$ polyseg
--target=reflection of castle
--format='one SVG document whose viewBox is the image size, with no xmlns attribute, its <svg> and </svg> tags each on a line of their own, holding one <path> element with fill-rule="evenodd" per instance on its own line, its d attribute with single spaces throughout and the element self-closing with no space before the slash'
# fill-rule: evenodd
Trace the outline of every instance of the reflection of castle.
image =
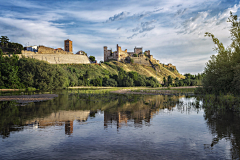
<svg viewBox="0 0 240 160">
<path fill-rule="evenodd" d="M 51 113 L 49 116 L 42 118 L 37 118 L 26 122 L 26 124 L 35 124 L 35 128 L 36 126 L 42 128 L 43 128 L 47 126 L 61 126 L 65 124 L 65 134 L 70 135 L 73 133 L 73 121 L 76 120 L 81 122 L 82 121 L 86 121 L 90 113 L 90 110 L 85 111 L 81 111 L 81 110 L 79 111 L 60 111 L 55 113 Z"/>
<path fill-rule="evenodd" d="M 117 128 L 121 128 L 122 125 L 127 125 L 128 121 L 133 120 L 134 122 L 135 127 L 140 127 L 142 125 L 142 121 L 144 121 L 148 123 L 150 123 L 150 120 L 152 116 L 151 110 L 147 108 L 148 109 L 143 109 L 131 112 L 132 111 L 124 111 L 116 112 L 112 113 L 104 112 L 104 127 L 107 128 L 111 123 L 111 126 L 113 122 L 116 122 Z"/>
</svg>

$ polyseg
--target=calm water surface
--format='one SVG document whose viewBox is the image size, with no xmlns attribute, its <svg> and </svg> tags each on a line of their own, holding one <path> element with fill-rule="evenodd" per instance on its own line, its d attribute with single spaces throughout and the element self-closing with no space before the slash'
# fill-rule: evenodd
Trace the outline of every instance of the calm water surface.
<svg viewBox="0 0 240 160">
<path fill-rule="evenodd" d="M 58 97 L 52 100 L 44 102 L 34 103 L 24 106 L 17 106 L 11 102 L 7 102 L 1 103 L 0 116 L 0 159 L 239 159 L 240 127 L 239 122 L 240 118 L 239 113 L 223 112 L 204 109 L 203 101 L 194 97 L 160 96 L 147 96 L 115 95 L 111 94 L 95 95 L 77 94 L 61 93 Z"/>
</svg>

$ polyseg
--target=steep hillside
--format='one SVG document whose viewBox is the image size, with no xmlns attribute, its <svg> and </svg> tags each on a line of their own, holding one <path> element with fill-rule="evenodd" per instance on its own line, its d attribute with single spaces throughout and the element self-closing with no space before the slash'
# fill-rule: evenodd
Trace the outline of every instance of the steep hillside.
<svg viewBox="0 0 240 160">
<path fill-rule="evenodd" d="M 166 78 L 170 75 L 171 75 L 171 77 L 175 79 L 177 77 L 180 79 L 184 79 L 185 77 L 179 73 L 178 72 L 177 70 L 171 70 L 161 65 L 156 64 L 154 65 L 155 69 L 153 67 L 144 65 L 136 64 L 124 63 L 116 61 L 107 62 L 110 64 L 108 66 L 105 62 L 105 64 L 101 64 L 102 67 L 108 69 L 109 69 L 109 66 L 117 66 L 122 68 L 127 72 L 133 71 L 137 72 L 142 75 L 144 75 L 148 77 L 152 77 L 151 76 L 155 78 L 159 81 L 161 82 L 163 81 L 163 77 L 167 77 Z"/>
<path fill-rule="evenodd" d="M 179 73 L 178 72 L 177 70 L 170 70 L 160 65 L 155 64 L 155 70 L 153 67 L 144 65 L 136 64 L 124 63 L 116 61 L 110 61 L 112 62 L 103 63 L 99 65 L 95 64 L 82 64 L 62 65 L 64 69 L 70 70 L 68 69 L 72 68 L 74 69 L 70 72 L 75 72 L 80 75 L 82 76 L 87 72 L 89 73 L 89 77 L 90 79 L 94 79 L 98 77 L 103 77 L 109 78 L 109 75 L 113 75 L 118 74 L 118 69 L 119 67 L 126 71 L 126 72 L 130 72 L 133 71 L 145 76 L 149 77 L 153 77 L 156 78 L 161 84 L 163 81 L 163 77 L 167 77 L 166 78 L 170 75 L 171 75 L 171 77 L 175 79 L 177 77 L 180 79 L 184 79 L 185 77 Z"/>
</svg>

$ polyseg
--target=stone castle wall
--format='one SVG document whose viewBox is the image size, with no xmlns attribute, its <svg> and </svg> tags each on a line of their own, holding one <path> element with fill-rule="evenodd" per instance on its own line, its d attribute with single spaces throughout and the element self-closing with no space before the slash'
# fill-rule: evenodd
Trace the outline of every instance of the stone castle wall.
<svg viewBox="0 0 240 160">
<path fill-rule="evenodd" d="M 135 55 L 136 54 L 140 54 L 138 53 L 142 52 L 142 48 L 134 48 Z"/>
<path fill-rule="evenodd" d="M 127 57 L 128 57 L 127 49 L 125 49 L 125 51 L 122 50 L 120 46 L 117 45 L 117 48 L 118 60 L 123 60 Z"/>
<path fill-rule="evenodd" d="M 22 54 L 18 55 L 21 59 L 22 56 L 24 56 L 28 58 L 32 58 L 49 62 L 51 64 L 89 64 L 91 63 L 89 59 L 86 55 L 76 55 L 71 52 L 69 52 L 62 50 L 55 50 L 55 49 L 43 46 L 39 46 L 38 48 L 38 52 L 34 52 L 30 51 L 22 50 Z"/>
<path fill-rule="evenodd" d="M 40 60 L 46 61 L 51 64 L 89 64 L 91 63 L 89 59 L 86 55 L 82 55 L 66 54 L 36 54 L 33 52 L 35 54 L 22 54 L 18 55 L 20 59 L 23 55 L 24 56 L 28 58 L 32 58 Z"/>
<path fill-rule="evenodd" d="M 169 63 L 169 64 L 166 65 L 164 64 L 163 63 L 163 67 L 171 69 L 169 68 L 171 68 L 175 70 L 176 70 L 176 66 L 173 65 Z"/>
<path fill-rule="evenodd" d="M 38 54 L 74 54 L 72 52 L 68 52 L 63 50 L 55 50 L 55 49 L 43 46 L 39 46 L 38 49 Z"/>
<path fill-rule="evenodd" d="M 137 63 L 143 65 L 150 65 L 149 60 L 146 59 L 146 57 L 131 57 L 132 60 L 133 58 L 134 63 Z"/>
</svg>

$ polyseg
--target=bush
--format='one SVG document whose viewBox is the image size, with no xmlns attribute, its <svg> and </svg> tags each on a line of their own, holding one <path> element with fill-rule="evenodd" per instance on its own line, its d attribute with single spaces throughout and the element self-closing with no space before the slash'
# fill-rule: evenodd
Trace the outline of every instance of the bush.
<svg viewBox="0 0 240 160">
<path fill-rule="evenodd" d="M 94 86 L 102 86 L 102 78 L 101 77 L 97 77 L 99 78 L 94 79 L 92 83 Z"/>
<path fill-rule="evenodd" d="M 108 86 L 117 87 L 117 85 L 118 85 L 116 80 L 112 78 L 108 78 L 110 79 L 105 79 L 103 82 L 103 86 Z"/>
</svg>

